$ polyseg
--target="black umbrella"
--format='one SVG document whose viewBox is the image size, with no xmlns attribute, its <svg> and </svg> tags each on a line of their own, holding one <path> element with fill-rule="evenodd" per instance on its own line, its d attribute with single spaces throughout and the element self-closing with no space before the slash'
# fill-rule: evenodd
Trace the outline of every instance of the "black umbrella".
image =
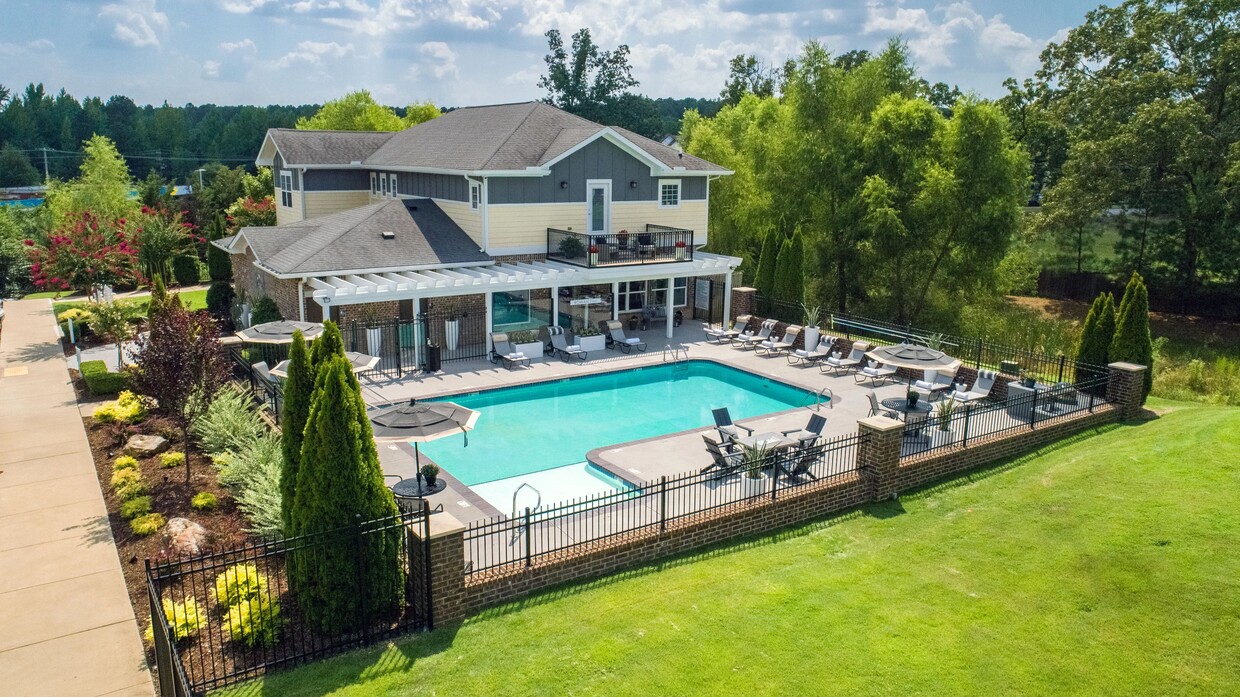
<svg viewBox="0 0 1240 697">
<path fill-rule="evenodd" d="M 420 455 L 417 444 L 460 433 L 466 433 L 474 428 L 480 413 L 451 402 L 433 402 L 417 403 L 414 398 L 407 403 L 390 406 L 376 412 L 370 419 L 375 440 L 379 442 L 413 442 L 415 447 L 415 463 L 420 477 Z"/>
</svg>

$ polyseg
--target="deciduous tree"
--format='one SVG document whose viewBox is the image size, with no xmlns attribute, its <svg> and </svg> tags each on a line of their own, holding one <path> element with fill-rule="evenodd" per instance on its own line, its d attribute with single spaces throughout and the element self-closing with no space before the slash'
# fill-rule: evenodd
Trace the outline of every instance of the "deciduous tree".
<svg viewBox="0 0 1240 697">
<path fill-rule="evenodd" d="M 565 48 L 560 32 L 554 28 L 546 32 L 549 50 L 544 59 L 547 66 L 547 74 L 541 77 L 537 86 L 547 91 L 546 101 L 569 112 L 594 121 L 604 121 L 604 115 L 610 105 L 638 83 L 632 76 L 629 62 L 629 46 L 622 44 L 612 51 L 601 50 L 593 41 L 589 29 L 582 28 L 572 35 L 571 52 Z"/>
<path fill-rule="evenodd" d="M 110 285 L 141 282 L 142 277 L 137 260 L 137 248 L 131 236 L 123 228 L 125 221 L 100 221 L 87 212 L 58 226 L 45 245 L 39 245 L 29 239 L 25 240 L 31 263 L 30 269 L 35 287 L 47 289 L 73 289 L 86 293 L 97 285 Z"/>
<path fill-rule="evenodd" d="M 388 131 L 398 131 L 439 116 L 439 110 L 428 102 L 410 104 L 403 119 L 390 108 L 378 104 L 368 90 L 358 90 L 326 103 L 312 116 L 298 119 L 296 128 L 300 130 Z"/>
</svg>

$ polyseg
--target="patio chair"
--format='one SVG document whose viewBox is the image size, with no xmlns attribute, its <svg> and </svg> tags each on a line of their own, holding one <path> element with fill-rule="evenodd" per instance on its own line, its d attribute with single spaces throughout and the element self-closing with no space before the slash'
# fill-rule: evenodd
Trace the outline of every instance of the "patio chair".
<svg viewBox="0 0 1240 697">
<path fill-rule="evenodd" d="M 870 403 L 870 409 L 869 416 L 883 416 L 894 419 L 899 420 L 898 415 L 893 411 L 882 407 L 874 391 L 870 390 L 867 395 Z"/>
<path fill-rule="evenodd" d="M 270 369 L 265 361 L 260 361 L 260 362 L 252 364 L 252 370 L 265 383 L 273 385 L 279 381 L 270 373 Z"/>
<path fill-rule="evenodd" d="M 621 321 L 612 320 L 606 322 L 608 332 L 613 348 L 617 348 L 625 353 L 630 353 L 635 347 L 638 351 L 645 352 L 647 347 L 646 343 L 637 338 L 630 338 L 625 335 Z"/>
<path fill-rule="evenodd" d="M 584 361 L 587 354 L 581 349 L 579 345 L 569 345 L 564 331 L 563 327 L 549 326 L 545 328 L 547 329 L 550 339 L 550 343 L 553 351 L 560 356 L 563 361 L 568 362 L 574 357 Z"/>
<path fill-rule="evenodd" d="M 502 361 L 510 371 L 515 366 L 523 363 L 528 366 L 531 359 L 520 352 L 516 352 L 510 341 L 507 333 L 501 332 L 495 332 L 491 334 L 492 344 L 491 362 L 496 363 Z"/>
<path fill-rule="evenodd" d="M 891 367 L 887 367 L 875 361 L 869 361 L 868 365 L 862 368 L 855 373 L 855 381 L 859 384 L 868 381 L 875 387 L 888 381 L 894 381 L 898 369 Z"/>
<path fill-rule="evenodd" d="M 741 430 L 745 431 L 747 436 L 752 436 L 754 431 L 752 428 L 742 425 L 733 423 L 729 411 L 727 407 L 712 410 L 716 430 L 720 433 L 722 442 L 730 447 L 739 435 Z"/>
<path fill-rule="evenodd" d="M 772 332 L 777 323 L 777 320 L 768 319 L 763 321 L 757 333 L 743 333 L 734 339 L 734 344 L 744 348 L 756 348 L 769 339 Z"/>
<path fill-rule="evenodd" d="M 836 340 L 836 337 L 822 336 L 817 346 L 804 349 L 797 349 L 793 350 L 788 353 L 788 361 L 790 365 L 800 363 L 803 365 L 811 365 L 828 357 Z"/>
<path fill-rule="evenodd" d="M 954 376 L 950 376 L 935 370 L 928 369 L 923 372 L 923 379 L 914 381 L 913 386 L 923 392 L 927 393 L 929 401 L 934 401 L 948 394 L 954 390 Z"/>
<path fill-rule="evenodd" d="M 806 479 L 817 482 L 818 478 L 810 469 L 822 456 L 822 451 L 814 445 L 801 447 L 790 454 L 787 460 L 779 464 L 779 468 L 782 472 L 784 478 L 794 485 L 807 484 Z M 786 466 L 789 462 L 793 463 L 791 467 Z"/>
<path fill-rule="evenodd" d="M 822 435 L 822 430 L 826 423 L 825 417 L 817 414 L 812 414 L 805 428 L 799 429 L 795 429 L 781 432 L 783 436 L 797 440 L 801 448 L 812 446 Z"/>
<path fill-rule="evenodd" d="M 768 356 L 775 355 L 785 352 L 790 352 L 802 330 L 802 326 L 792 325 L 787 328 L 783 337 L 778 340 L 770 340 L 762 342 L 759 346 L 759 352 Z"/>
<path fill-rule="evenodd" d="M 995 382 L 997 377 L 995 371 L 982 370 L 978 372 L 977 378 L 972 388 L 966 390 L 958 388 L 954 391 L 952 396 L 956 401 L 966 403 L 980 401 L 988 398 Z"/>
<path fill-rule="evenodd" d="M 706 448 L 712 459 L 711 463 L 699 471 L 703 473 L 716 471 L 715 479 L 722 479 L 739 471 L 743 465 L 743 454 L 739 452 L 726 452 L 721 448 L 722 444 L 712 439 L 706 434 L 701 434 Z"/>
<path fill-rule="evenodd" d="M 859 369 L 865 359 L 865 352 L 869 349 L 869 345 L 864 342 L 855 342 L 849 355 L 845 358 L 838 358 L 834 356 L 828 356 L 819 363 L 821 373 L 830 371 L 835 375 L 844 375 Z"/>
</svg>

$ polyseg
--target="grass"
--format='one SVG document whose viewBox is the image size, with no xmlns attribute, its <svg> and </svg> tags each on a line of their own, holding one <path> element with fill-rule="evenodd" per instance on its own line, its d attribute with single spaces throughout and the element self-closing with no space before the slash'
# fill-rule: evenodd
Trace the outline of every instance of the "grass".
<svg viewBox="0 0 1240 697">
<path fill-rule="evenodd" d="M 206 289 L 181 292 L 179 294 L 182 301 L 190 311 L 202 310 L 206 309 Z M 57 315 L 66 310 L 75 307 L 85 307 L 88 303 L 84 301 L 53 302 L 53 312 Z M 143 309 L 144 316 L 149 302 L 149 297 L 143 297 L 132 299 L 121 299 L 120 302 L 139 304 Z M 35 297 L 29 294 L 26 298 Z"/>
<path fill-rule="evenodd" d="M 1119 426 L 832 521 L 815 523 L 528 599 L 431 633 L 284 672 L 229 690 L 228 694 L 304 696 L 626 694 L 1235 694 L 1240 692 L 1240 663 L 1235 660 L 1235 640 L 1240 633 L 1240 510 L 1234 503 L 1240 484 L 1240 410 L 1153 401 L 1165 415 L 1140 426 Z"/>
<path fill-rule="evenodd" d="M 1089 240 L 1084 251 L 1082 271 L 1111 272 L 1118 261 L 1116 246 L 1121 239 L 1118 223 L 1112 218 L 1093 224 L 1095 231 L 1093 238 Z M 1038 262 L 1047 268 L 1059 272 L 1075 272 L 1077 261 L 1074 248 L 1063 248 L 1052 233 L 1045 233 L 1038 236 L 1033 242 L 1032 246 Z"/>
</svg>

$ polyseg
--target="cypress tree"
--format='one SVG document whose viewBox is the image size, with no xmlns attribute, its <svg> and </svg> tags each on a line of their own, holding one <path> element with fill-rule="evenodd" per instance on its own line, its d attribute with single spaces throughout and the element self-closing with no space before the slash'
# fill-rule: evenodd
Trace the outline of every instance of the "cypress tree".
<svg viewBox="0 0 1240 697">
<path fill-rule="evenodd" d="M 342 335 L 337 324 L 329 320 L 323 322 L 324 330 L 311 344 L 310 355 L 310 364 L 317 371 L 327 358 L 334 355 L 344 356 L 344 348 Z"/>
<path fill-rule="evenodd" d="M 1141 276 L 1134 272 L 1127 285 L 1117 314 L 1115 332 L 1109 351 L 1109 359 L 1113 362 L 1127 362 L 1146 366 L 1142 404 L 1152 388 L 1154 364 L 1153 346 L 1149 325 L 1149 309 L 1148 292 Z"/>
<path fill-rule="evenodd" d="M 321 538 L 323 543 L 298 555 L 289 568 L 295 594 L 308 622 L 324 634 L 345 632 L 397 609 L 402 601 L 404 574 L 399 562 L 400 530 L 368 533 L 359 541 L 350 530 L 358 519 L 365 521 L 399 515 L 392 494 L 385 488 L 371 429 L 358 383 L 346 357 L 331 355 L 319 368 L 304 433 L 291 520 L 294 535 L 308 535 L 341 531 Z"/>
<path fill-rule="evenodd" d="M 1102 293 L 1097 296 L 1088 313 L 1077 349 L 1076 360 L 1094 367 L 1077 368 L 1077 382 L 1089 381 L 1106 374 L 1105 367 L 1110 361 L 1108 357 L 1115 326 L 1115 313 L 1113 296 L 1109 293 Z M 1099 388 L 1097 392 L 1105 392 L 1105 386 Z"/>
<path fill-rule="evenodd" d="M 777 267 L 774 292 L 775 297 L 785 302 L 802 303 L 804 293 L 803 258 L 803 246 L 801 234 L 797 233 L 783 242 L 777 260 Z"/>
<path fill-rule="evenodd" d="M 774 298 L 775 283 L 778 254 L 781 248 L 782 235 L 772 231 L 765 236 L 760 254 L 755 280 L 755 286 L 759 295 L 769 298 Z"/>
<path fill-rule="evenodd" d="M 288 376 L 283 385 L 283 405 L 281 418 L 283 462 L 280 479 L 282 521 L 286 534 L 292 534 L 291 515 L 296 488 L 296 479 L 306 421 L 308 417 L 315 379 L 303 335 L 300 331 L 294 331 L 289 353 Z"/>
</svg>

